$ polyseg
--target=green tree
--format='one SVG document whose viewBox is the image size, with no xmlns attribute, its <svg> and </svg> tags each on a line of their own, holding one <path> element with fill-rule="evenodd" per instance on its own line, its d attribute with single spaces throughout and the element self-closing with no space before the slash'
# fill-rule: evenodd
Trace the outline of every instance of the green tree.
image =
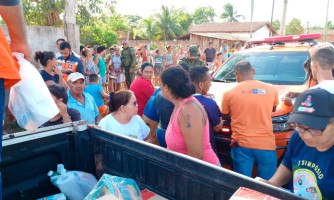
<svg viewBox="0 0 334 200">
<path fill-rule="evenodd" d="M 152 16 L 149 17 L 143 20 L 143 22 L 144 30 L 145 30 L 143 35 L 150 41 L 154 39 L 157 35 L 159 30 L 157 26 L 156 27 L 156 22 L 154 20 Z"/>
<path fill-rule="evenodd" d="M 22 5 L 23 3 L 23 8 L 25 16 L 26 25 L 35 26 L 39 25 L 44 26 L 61 26 L 63 22 L 62 21 L 59 15 L 64 11 L 65 7 L 65 0 L 45 0 L 41 1 L 31 0 L 23 0 Z"/>
<path fill-rule="evenodd" d="M 65 0 L 23 0 L 22 2 L 25 15 L 25 20 L 27 25 L 34 26 L 56 26 L 60 27 L 63 23 L 63 19 L 59 17 L 64 13 L 65 5 Z M 105 12 L 110 13 L 114 13 L 114 6 L 113 6 L 116 2 L 115 0 L 111 0 L 107 1 L 103 0 L 76 0 L 78 8 L 77 13 L 77 24 L 81 25 L 89 23 L 92 16 L 101 16 Z"/>
<path fill-rule="evenodd" d="M 272 25 L 276 31 L 280 29 L 280 22 L 277 18 L 276 20 L 272 22 Z"/>
<path fill-rule="evenodd" d="M 305 33 L 305 31 L 302 25 L 301 26 L 301 21 L 299 19 L 293 18 L 291 22 L 286 26 L 286 35 L 292 35 L 301 34 Z"/>
<path fill-rule="evenodd" d="M 237 11 L 234 11 L 233 5 L 229 3 L 227 4 L 225 4 L 223 8 L 224 10 L 225 11 L 221 14 L 220 18 L 226 21 L 227 22 L 238 22 L 238 18 L 242 18 L 244 19 L 246 18 L 242 15 L 237 14 Z"/>
<path fill-rule="evenodd" d="M 162 5 L 161 9 L 161 13 L 157 13 L 156 16 L 158 20 L 157 21 L 157 26 L 159 27 L 161 36 L 165 41 L 168 39 L 174 38 L 176 35 L 175 36 L 175 32 L 177 25 L 177 21 L 178 15 L 173 15 L 173 6 L 172 8 L 168 8 L 167 6 Z"/>
<path fill-rule="evenodd" d="M 330 21 L 328 21 L 327 26 L 328 29 L 334 29 L 334 24 Z"/>
<path fill-rule="evenodd" d="M 173 10 L 172 15 L 173 16 L 177 16 L 176 25 L 174 31 L 175 36 L 180 36 L 188 33 L 189 28 L 193 21 L 193 19 L 192 15 L 184 11 L 185 9 L 183 8 L 179 8 L 181 9 L 177 9 Z"/>
<path fill-rule="evenodd" d="M 142 19 L 142 17 L 138 15 L 125 15 L 125 17 L 127 20 L 126 26 L 127 25 L 131 28 L 129 29 L 131 37 L 133 39 L 135 39 L 136 35 L 137 32 L 138 34 L 138 29 L 140 28 L 140 24 Z"/>
<path fill-rule="evenodd" d="M 194 12 L 192 16 L 195 24 L 197 25 L 202 23 L 209 22 L 214 22 L 214 18 L 216 15 L 214 10 L 215 9 L 210 6 L 206 6 L 208 7 L 198 7 Z"/>
<path fill-rule="evenodd" d="M 193 20 L 193 19 L 192 15 L 183 11 L 179 10 L 179 17 L 177 19 L 178 24 L 179 24 L 184 32 L 185 33 L 187 33 L 191 24 L 192 24 Z"/>
</svg>

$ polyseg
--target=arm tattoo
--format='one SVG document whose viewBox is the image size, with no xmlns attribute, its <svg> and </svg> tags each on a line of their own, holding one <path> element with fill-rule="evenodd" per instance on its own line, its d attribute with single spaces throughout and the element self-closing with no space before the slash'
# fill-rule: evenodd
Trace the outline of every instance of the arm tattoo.
<svg viewBox="0 0 334 200">
<path fill-rule="evenodd" d="M 188 113 L 186 116 L 187 126 L 187 128 L 190 128 L 191 126 L 190 119 L 191 117 Z"/>
</svg>

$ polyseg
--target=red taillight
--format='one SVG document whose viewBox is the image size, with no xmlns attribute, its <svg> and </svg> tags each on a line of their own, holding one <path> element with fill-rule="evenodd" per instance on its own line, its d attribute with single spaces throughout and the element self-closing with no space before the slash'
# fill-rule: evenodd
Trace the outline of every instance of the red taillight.
<svg viewBox="0 0 334 200">
<path fill-rule="evenodd" d="M 221 130 L 222 132 L 226 134 L 226 133 L 230 133 L 231 130 L 230 127 L 226 126 L 223 126 Z"/>
</svg>

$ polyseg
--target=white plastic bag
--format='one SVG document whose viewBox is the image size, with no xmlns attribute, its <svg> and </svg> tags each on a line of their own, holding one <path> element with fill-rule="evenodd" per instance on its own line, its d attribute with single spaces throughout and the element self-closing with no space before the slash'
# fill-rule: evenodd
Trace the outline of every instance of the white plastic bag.
<svg viewBox="0 0 334 200">
<path fill-rule="evenodd" d="M 97 182 L 96 178 L 91 174 L 85 172 L 79 171 L 68 171 L 65 169 L 63 164 L 58 164 L 57 169 L 58 175 L 53 176 L 53 174 L 48 174 L 49 176 L 52 175 L 50 179 L 53 184 L 54 185 L 59 188 L 61 192 L 65 195 L 68 200 L 83 200 L 90 192 L 93 189 Z"/>
<path fill-rule="evenodd" d="M 40 74 L 36 68 L 30 63 L 24 59 L 24 55 L 20 53 L 13 53 L 13 56 L 17 59 L 20 66 L 20 72 L 21 80 L 11 88 L 9 100 L 8 107 L 16 119 L 19 126 L 31 132 L 36 130 L 40 126 L 58 114 L 59 112 L 58 108 L 55 103 L 49 91 Z"/>
</svg>

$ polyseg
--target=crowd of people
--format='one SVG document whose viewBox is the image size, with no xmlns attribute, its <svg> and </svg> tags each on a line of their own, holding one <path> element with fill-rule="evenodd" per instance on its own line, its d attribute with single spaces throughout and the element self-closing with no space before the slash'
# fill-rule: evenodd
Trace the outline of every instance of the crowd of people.
<svg viewBox="0 0 334 200">
<path fill-rule="evenodd" d="M 59 52 L 41 51 L 35 52 L 35 58 L 42 66 L 40 73 L 52 96 L 59 110 L 58 114 L 41 126 L 44 127 L 81 120 L 86 120 L 89 125 L 139 140 L 157 144 L 162 147 L 199 159 L 217 166 L 221 166 L 217 153 L 213 134 L 221 129 L 225 119 L 231 119 L 233 170 L 247 176 L 251 176 L 253 164 L 258 165 L 257 174 L 264 182 L 280 187 L 292 181 L 292 192 L 302 195 L 307 193 L 312 195 L 307 198 L 328 199 L 334 197 L 334 167 L 334 88 L 333 68 L 334 64 L 334 51 L 332 47 L 317 48 L 304 65 L 308 75 L 309 89 L 301 93 L 289 92 L 284 99 L 285 103 L 295 108 L 288 121 L 294 128 L 283 162 L 277 167 L 276 147 L 271 118 L 271 113 L 275 111 L 279 101 L 276 88 L 269 84 L 254 80 L 255 70 L 248 61 L 240 61 L 233 67 L 238 84 L 224 93 L 221 109 L 208 93 L 211 83 L 210 70 L 216 70 L 226 60 L 229 50 L 225 41 L 218 53 L 210 42 L 204 51 L 194 45 L 180 48 L 178 53 L 174 55 L 172 46 L 168 46 L 164 52 L 160 48 L 150 60 L 144 46 L 136 50 L 125 40 L 122 44 L 122 48 L 115 46 L 108 49 L 104 46 L 82 47 L 79 54 L 73 52 L 70 43 L 61 38 L 56 41 Z M 20 80 L 17 64 L 11 55 L 12 50 L 23 53 L 28 61 L 31 57 L 25 33 L 22 6 L 19 2 L 12 4 L 5 1 L 0 3 L 0 13 L 7 25 L 11 39 L 10 47 L 4 34 L 0 32 L 1 63 L 0 72 L 0 120 L 3 121 L 4 105 L 4 91 Z M 236 52 L 242 49 L 242 44 L 237 42 L 234 46 Z M 157 129 L 155 133 L 152 132 L 151 122 L 155 122 Z M 249 43 L 243 48 L 250 48 Z"/>
<path fill-rule="evenodd" d="M 149 57 L 137 68 L 138 55 L 142 58 L 147 56 L 143 49 L 137 52 L 124 41 L 121 54 L 119 46 L 114 48 L 114 54 L 105 56 L 105 47 L 98 47 L 96 56 L 89 56 L 97 66 L 95 72 L 90 72 L 87 85 L 86 63 L 83 67 L 83 73 L 67 68 L 59 68 L 52 52 L 37 52 L 36 57 L 43 66 L 41 74 L 48 85 L 58 107 L 61 112 L 43 126 L 69 122 L 75 120 L 88 120 L 88 123 L 99 128 L 133 138 L 156 144 L 160 146 L 207 162 L 221 167 L 213 134 L 221 129 L 225 120 L 230 119 L 232 131 L 231 154 L 233 162 L 233 170 L 244 175 L 252 177 L 253 165 L 257 165 L 257 176 L 261 177 L 263 181 L 276 186 L 282 186 L 292 179 L 302 181 L 301 176 L 311 175 L 300 172 L 295 178 L 296 166 L 300 169 L 309 165 L 302 162 L 309 162 L 326 170 L 326 176 L 333 176 L 333 170 L 329 169 L 331 164 L 334 160 L 329 156 L 330 163 L 324 161 L 329 158 L 320 155 L 328 155 L 334 151 L 332 125 L 334 114 L 334 88 L 332 71 L 334 64 L 334 50 L 330 48 L 320 48 L 313 52 L 311 58 L 305 62 L 304 66 L 308 76 L 308 85 L 310 89 L 301 94 L 289 92 L 283 100 L 288 106 L 294 106 L 294 111 L 289 120 L 296 129 L 291 138 L 286 155 L 277 169 L 277 162 L 276 147 L 272 124 L 271 113 L 275 111 L 279 102 L 277 90 L 274 86 L 254 79 L 255 70 L 248 61 L 240 61 L 234 66 L 234 71 L 238 84 L 224 93 L 222 102 L 221 109 L 208 93 L 211 85 L 211 78 L 210 71 L 222 64 L 224 56 L 221 52 L 217 53 L 210 43 L 204 54 L 212 54 L 201 56 L 199 47 L 195 45 L 182 49 L 175 57 L 172 53 L 173 47 L 167 46 L 165 56 L 157 49 L 151 64 Z M 327 186 L 328 182 L 323 174 L 316 176 L 315 180 L 323 195 L 328 196 L 332 195 L 334 191 Z M 108 91 L 105 75 L 111 73 L 110 78 L 116 85 L 125 80 L 126 89 L 115 85 L 114 90 Z M 62 92 L 69 88 L 68 96 L 56 94 L 52 90 L 56 82 Z M 67 59 L 76 60 L 73 53 L 61 52 Z M 296 153 L 300 150 L 304 152 L 309 151 L 313 154 L 302 153 Z M 69 47 L 62 42 L 59 47 Z M 76 62 L 77 70 L 82 65 Z M 294 184 L 293 189 L 297 190 L 298 186 Z M 87 52 L 87 46 L 81 52 Z M 106 73 L 97 73 L 102 69 Z M 124 72 L 124 78 L 118 78 Z M 155 87 L 153 83 L 157 83 L 159 87 Z M 228 51 L 223 46 L 222 51 Z M 64 60 L 62 55 L 58 60 Z M 293 97 L 299 97 L 294 102 Z M 239 44 L 234 45 L 240 49 Z M 90 54 L 95 53 L 89 49 Z"/>
</svg>

